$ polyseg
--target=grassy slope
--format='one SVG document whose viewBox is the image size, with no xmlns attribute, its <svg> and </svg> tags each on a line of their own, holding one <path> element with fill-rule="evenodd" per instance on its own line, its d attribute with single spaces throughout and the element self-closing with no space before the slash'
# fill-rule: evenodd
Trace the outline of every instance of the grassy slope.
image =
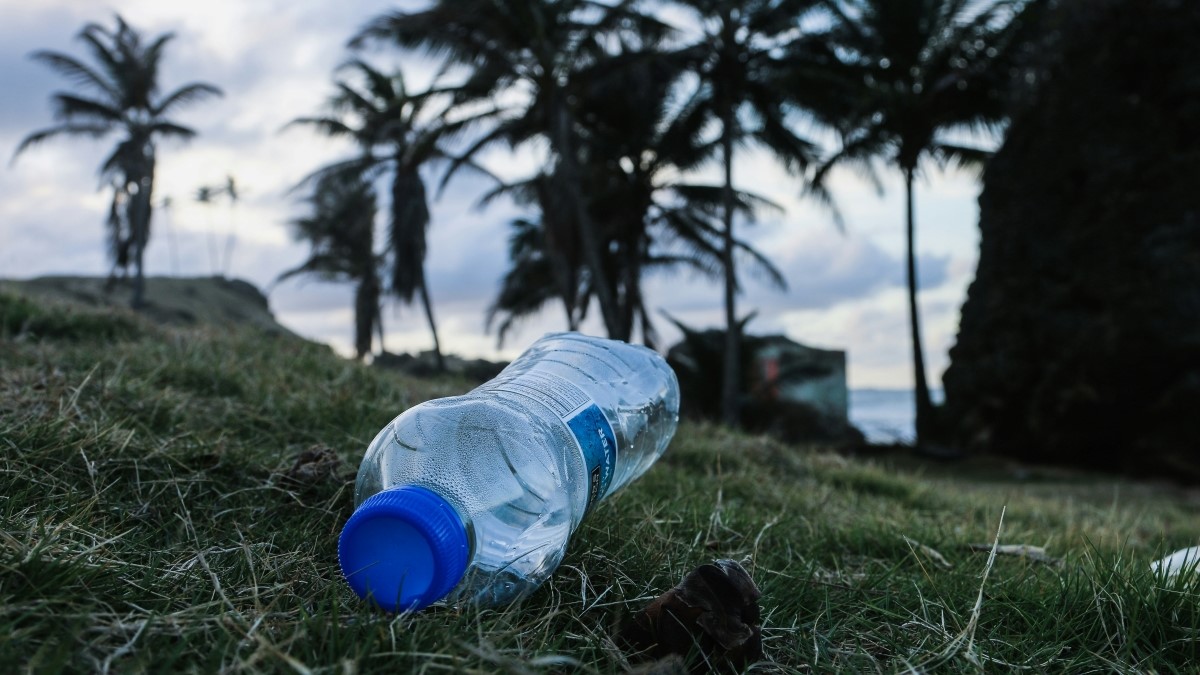
<svg viewBox="0 0 1200 675">
<path fill-rule="evenodd" d="M 289 330 L 276 322 L 261 291 L 245 281 L 218 277 L 172 277 L 152 276 L 146 278 L 144 315 L 157 322 L 180 326 L 203 324 L 235 323 L 260 327 L 268 332 L 293 335 Z M 124 308 L 129 306 L 131 291 L 128 282 L 122 282 L 110 291 L 106 287 L 107 278 L 91 276 L 46 276 L 24 280 L 0 279 L 0 292 L 24 294 L 37 300 L 68 301 L 99 308 Z"/>
<path fill-rule="evenodd" d="M 341 580 L 335 553 L 336 535 L 351 509 L 351 477 L 365 445 L 380 426 L 411 403 L 464 390 L 464 381 L 413 381 L 339 360 L 323 347 L 255 330 L 171 329 L 152 326 L 133 316 L 0 295 L 0 635 L 0 672 L 77 670 L 128 671 L 406 672 L 411 669 L 534 672 L 570 670 L 618 672 L 628 664 L 609 636 L 619 623 L 698 564 L 719 557 L 743 558 L 761 587 L 767 655 L 782 671 L 1006 670 L 1011 664 L 1058 671 L 1183 670 L 1198 656 L 1200 604 L 1194 589 L 1152 577 L 1146 564 L 1162 553 L 1200 541 L 1195 505 L 1168 488 L 1111 481 L 954 481 L 939 476 L 914 474 L 685 423 L 664 459 L 642 479 L 589 516 L 554 579 L 530 599 L 507 610 L 432 610 L 416 616 L 386 616 L 364 607 Z M 1043 545 L 1066 561 L 1059 568 L 1001 555 L 989 570 L 986 556 L 965 545 L 992 541 L 1006 507 L 1000 543 Z M 286 475 L 297 454 L 314 446 L 330 448 L 344 461 L 338 477 L 306 482 Z M 943 568 L 921 546 L 939 550 L 953 567 Z"/>
</svg>

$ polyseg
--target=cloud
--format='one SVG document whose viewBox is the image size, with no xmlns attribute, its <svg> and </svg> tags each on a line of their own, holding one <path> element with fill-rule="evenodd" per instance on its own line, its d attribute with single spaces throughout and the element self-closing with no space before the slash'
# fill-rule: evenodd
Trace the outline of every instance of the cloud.
<svg viewBox="0 0 1200 675">
<path fill-rule="evenodd" d="M 848 301 L 870 296 L 886 289 L 903 287 L 907 284 L 903 257 L 888 252 L 866 237 L 841 234 L 830 228 L 810 227 L 764 236 L 754 245 L 774 262 L 787 279 L 787 292 L 778 292 L 754 276 L 744 264 L 741 273 L 747 296 L 739 303 L 748 308 L 757 308 L 764 313 L 800 309 L 827 309 Z M 686 311 L 712 306 L 719 287 L 715 282 L 684 277 L 654 278 L 647 286 L 668 311 Z M 938 287 L 948 279 L 950 256 L 926 254 L 918 258 L 919 287 L 928 290 Z"/>
<path fill-rule="evenodd" d="M 907 285 L 904 258 L 886 251 L 870 239 L 860 235 L 842 235 L 827 228 L 809 228 L 766 250 L 778 251 L 779 264 L 785 271 L 789 281 L 789 291 L 786 305 L 793 308 L 816 309 L 828 308 L 849 300 L 865 297 L 884 289 Z M 948 275 L 949 256 L 933 254 L 920 254 L 917 263 L 919 288 L 933 289 L 945 282 Z"/>
</svg>

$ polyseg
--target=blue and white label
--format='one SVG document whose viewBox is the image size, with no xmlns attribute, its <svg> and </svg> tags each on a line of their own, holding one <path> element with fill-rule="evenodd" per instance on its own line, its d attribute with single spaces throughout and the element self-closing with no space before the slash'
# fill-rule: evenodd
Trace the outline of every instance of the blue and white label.
<svg viewBox="0 0 1200 675">
<path fill-rule="evenodd" d="M 575 384 L 559 375 L 542 371 L 505 371 L 490 382 L 479 387 L 476 391 L 498 391 L 521 396 L 536 401 L 550 410 L 567 424 L 582 453 L 588 481 L 588 496 L 586 510 L 590 510 L 598 500 L 606 494 L 611 484 L 619 451 L 613 427 L 595 401 Z"/>
<path fill-rule="evenodd" d="M 605 495 L 611 483 L 614 472 L 617 453 L 617 446 L 614 432 L 607 418 L 594 402 L 576 412 L 566 421 L 582 450 L 589 482 L 587 509 L 591 509 L 599 498 Z"/>
</svg>

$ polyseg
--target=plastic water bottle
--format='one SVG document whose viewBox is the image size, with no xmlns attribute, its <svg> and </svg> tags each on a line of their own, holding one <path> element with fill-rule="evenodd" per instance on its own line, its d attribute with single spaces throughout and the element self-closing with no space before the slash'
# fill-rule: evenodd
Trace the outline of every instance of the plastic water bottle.
<svg viewBox="0 0 1200 675">
<path fill-rule="evenodd" d="M 376 436 L 365 454 L 355 485 L 355 509 L 339 539 L 339 561 L 350 586 L 388 611 L 420 610 L 434 602 L 504 604 L 525 595 L 546 580 L 560 564 L 570 535 L 595 505 L 646 471 L 666 449 L 678 422 L 679 388 L 674 372 L 656 352 L 644 347 L 572 333 L 544 335 L 493 380 L 464 395 L 428 401 L 401 413 Z"/>
</svg>

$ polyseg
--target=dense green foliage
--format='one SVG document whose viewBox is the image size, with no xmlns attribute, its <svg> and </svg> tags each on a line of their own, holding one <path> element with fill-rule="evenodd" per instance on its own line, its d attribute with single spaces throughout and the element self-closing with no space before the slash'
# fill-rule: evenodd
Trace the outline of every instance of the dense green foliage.
<svg viewBox="0 0 1200 675">
<path fill-rule="evenodd" d="M 1052 462 L 1139 475 L 1155 474 L 1200 483 L 1200 342 L 1200 207 L 1192 168 L 1200 164 L 1200 140 L 1189 121 L 1200 118 L 1200 77 L 1192 55 L 1200 25 L 1200 3 L 1076 0 L 1061 3 L 1046 17 L 1048 36 L 1039 44 L 1039 64 L 1003 147 L 989 164 L 980 200 L 980 258 L 961 315 L 959 332 L 944 379 L 948 428 L 953 441 L 973 453 L 987 452 L 1024 461 Z"/>
<path fill-rule="evenodd" d="M 1196 661 L 1200 611 L 1194 587 L 1152 576 L 1148 561 L 1200 538 L 1194 505 L 1169 488 L 1062 475 L 1017 475 L 1000 467 L 976 467 L 975 477 L 954 483 L 935 469 L 919 472 L 792 447 L 707 426 L 684 424 L 660 464 L 586 520 L 553 580 L 522 604 L 502 609 L 434 609 L 415 616 L 387 616 L 365 607 L 341 580 L 335 553 L 336 534 L 350 512 L 352 471 L 376 430 L 408 405 L 465 390 L 465 381 L 409 379 L 336 358 L 326 347 L 231 326 L 181 331 L 139 324 L 138 330 L 98 340 L 0 338 L 0 629 L 0 671 L 103 671 L 402 672 L 419 669 L 488 672 L 621 672 L 630 659 L 610 639 L 617 626 L 696 565 L 722 556 L 743 560 L 761 587 L 766 655 L 782 672 L 1011 669 L 1176 671 Z M 993 542 L 999 528 L 999 543 L 1045 545 L 1061 566 L 971 551 L 968 544 Z M 65 326 L 95 319 L 62 306 L 51 310 Z M 322 449 L 323 464 L 296 466 L 298 455 Z M 939 551 L 952 567 L 944 568 L 924 546 Z M 4 307 L 28 306 L 5 295 Z"/>
</svg>

